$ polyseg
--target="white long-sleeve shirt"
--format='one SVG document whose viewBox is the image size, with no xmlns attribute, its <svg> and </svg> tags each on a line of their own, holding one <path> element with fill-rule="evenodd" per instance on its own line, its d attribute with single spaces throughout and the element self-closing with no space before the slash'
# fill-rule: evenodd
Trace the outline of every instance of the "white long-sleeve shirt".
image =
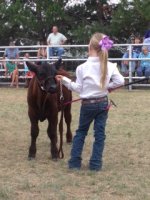
<svg viewBox="0 0 150 200">
<path fill-rule="evenodd" d="M 76 80 L 77 81 L 73 82 L 68 78 L 67 77 L 63 77 L 62 82 L 68 89 L 76 92 L 79 93 L 81 99 L 82 98 L 97 98 L 106 96 L 108 93 L 108 89 L 111 88 L 113 88 L 112 89 L 120 86 L 124 84 L 124 80 L 123 76 L 119 73 L 118 69 L 115 63 L 108 62 L 108 70 L 105 87 L 106 88 L 102 89 L 100 87 L 100 79 L 101 69 L 99 59 L 98 57 L 89 57 L 86 62 L 78 66 L 76 70 Z"/>
<path fill-rule="evenodd" d="M 60 45 L 66 41 L 68 39 L 61 33 L 57 32 L 56 34 L 52 33 L 50 33 L 47 39 L 47 43 L 51 45 Z"/>
</svg>

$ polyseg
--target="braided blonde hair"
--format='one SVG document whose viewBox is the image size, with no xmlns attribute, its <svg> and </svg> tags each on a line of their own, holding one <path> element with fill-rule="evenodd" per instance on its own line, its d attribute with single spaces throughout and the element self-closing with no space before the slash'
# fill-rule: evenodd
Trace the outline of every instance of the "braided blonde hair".
<svg viewBox="0 0 150 200">
<path fill-rule="evenodd" d="M 101 64 L 100 63 L 101 68 L 100 81 L 100 86 L 103 90 L 104 89 L 106 81 L 107 71 L 107 65 L 108 55 L 108 51 L 106 50 L 102 50 L 100 45 L 99 44 L 99 43 L 103 38 L 105 35 L 101 33 L 96 32 L 98 33 L 93 34 L 90 40 L 90 48 L 94 49 L 97 53 Z"/>
</svg>

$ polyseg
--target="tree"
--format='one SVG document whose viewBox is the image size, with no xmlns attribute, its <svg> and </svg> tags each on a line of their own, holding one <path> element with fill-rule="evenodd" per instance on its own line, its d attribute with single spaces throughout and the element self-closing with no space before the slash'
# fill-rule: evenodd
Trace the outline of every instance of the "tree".
<svg viewBox="0 0 150 200">
<path fill-rule="evenodd" d="M 50 31 L 51 27 L 55 24 L 57 24 L 60 28 L 64 28 L 62 22 L 65 18 L 64 13 L 64 3 L 60 0 L 55 1 L 51 0 L 43 0 L 45 1 L 37 0 L 26 0 L 28 1 L 21 0 L 23 1 L 17 0 L 6 0 L 2 2 L 4 3 L 0 3 L 0 15 L 1 19 L 0 20 L 1 24 L 4 24 L 3 29 L 0 30 L 0 34 L 1 38 L 4 38 L 4 34 L 5 32 L 5 37 L 11 36 L 15 38 L 21 37 L 30 38 L 36 41 L 40 38 L 45 39 Z M 5 39 L 4 42 L 6 41 Z M 2 40 L 1 43 L 2 45 Z"/>
<path fill-rule="evenodd" d="M 67 9 L 65 6 L 66 5 L 66 1 L 59 0 L 55 1 L 51 0 L 43 0 L 45 1 L 37 0 L 4 0 L 0 5 L 0 21 L 3 26 L 0 31 L 0 35 L 3 40 L 0 40 L 1 44 L 8 44 L 8 39 L 11 35 L 14 38 L 29 38 L 33 40 L 33 42 L 42 39 L 46 39 L 47 35 L 51 30 L 51 28 L 55 23 L 63 33 L 68 36 L 70 42 L 81 43 L 86 43 L 90 35 L 95 31 L 102 31 L 106 29 L 105 25 L 107 21 L 107 0 L 102 0 L 96 1 L 94 0 L 84 1 L 84 4 L 77 5 Z M 105 5 L 105 10 L 103 6 L 103 5 Z"/>
<path fill-rule="evenodd" d="M 134 0 L 130 1 L 126 0 L 122 0 L 117 6 L 109 4 L 110 0 L 109 1 L 105 0 L 60 0 L 43 0 L 45 1 L 37 0 L 3 0 L 0 4 L 0 21 L 1 25 L 0 34 L 0 45 L 4 45 L 8 44 L 8 38 L 11 36 L 15 38 L 24 38 L 31 41 L 25 44 L 35 44 L 37 40 L 42 39 L 46 39 L 53 25 L 57 25 L 62 33 L 66 35 L 70 43 L 82 43 L 86 44 L 89 40 L 92 33 L 99 31 L 119 39 L 118 42 L 120 41 L 124 42 L 130 35 L 132 33 L 140 33 L 142 36 L 144 32 L 149 27 L 150 15 L 150 8 L 148 0 Z M 73 2 L 72 6 L 66 6 L 68 2 Z"/>
<path fill-rule="evenodd" d="M 136 0 L 130 1 L 130 2 L 126 0 L 122 0 L 122 1 L 118 6 L 114 13 L 113 14 L 110 29 L 113 35 L 115 35 L 120 41 L 125 42 L 128 37 L 132 34 L 136 35 L 140 35 L 143 36 L 145 31 L 145 30 L 149 29 L 150 15 L 150 11 L 149 13 L 150 7 L 149 2 L 146 0 Z"/>
<path fill-rule="evenodd" d="M 70 17 L 70 23 L 72 23 L 72 21 L 74 21 L 73 26 L 71 29 L 72 41 L 76 43 L 87 43 L 91 34 L 97 31 L 99 31 L 107 33 L 108 27 L 111 19 L 111 15 L 112 9 L 111 11 L 111 6 L 108 5 L 106 0 L 87 0 L 89 1 L 84 1 L 84 3 L 75 4 L 75 3 L 70 6 L 66 11 L 67 13 Z M 81 2 L 80 0 L 78 1 Z M 71 24 L 70 25 L 71 28 Z"/>
</svg>

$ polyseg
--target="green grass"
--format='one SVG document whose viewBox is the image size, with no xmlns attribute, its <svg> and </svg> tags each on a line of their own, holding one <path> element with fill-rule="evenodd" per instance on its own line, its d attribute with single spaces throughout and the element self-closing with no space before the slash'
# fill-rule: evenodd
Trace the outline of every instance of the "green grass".
<svg viewBox="0 0 150 200">
<path fill-rule="evenodd" d="M 106 131 L 107 137 L 103 160 L 104 164 L 102 172 L 97 173 L 88 171 L 88 161 L 91 153 L 93 138 L 92 125 L 87 136 L 83 154 L 83 165 L 81 171 L 69 171 L 67 167 L 71 146 L 64 143 L 64 149 L 65 159 L 54 162 L 50 159 L 49 140 L 46 133 L 47 126 L 47 122 L 40 123 L 40 133 L 37 142 L 37 158 L 33 161 L 27 161 L 28 148 L 30 143 L 30 125 L 27 113 L 26 89 L 1 88 L 0 101 L 0 178 L 0 200 L 29 200 L 33 199 L 40 200 L 110 200 L 150 200 L 150 172 L 149 168 L 150 164 L 150 136 L 149 132 L 150 128 L 150 94 L 148 90 L 136 90 L 129 92 L 126 90 L 119 90 L 109 95 L 114 100 L 118 107 L 110 110 Z M 73 114 L 72 128 L 73 134 L 77 128 L 80 104 L 80 102 L 77 102 L 72 105 L 72 116 Z M 74 93 L 74 99 L 78 97 Z"/>
</svg>

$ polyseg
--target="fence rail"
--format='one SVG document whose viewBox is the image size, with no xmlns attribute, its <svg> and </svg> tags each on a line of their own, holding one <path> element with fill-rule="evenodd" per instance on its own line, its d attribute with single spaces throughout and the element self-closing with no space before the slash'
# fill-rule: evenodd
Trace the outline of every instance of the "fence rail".
<svg viewBox="0 0 150 200">
<path fill-rule="evenodd" d="M 22 63 L 28 60 L 32 61 L 30 62 L 39 61 L 50 61 L 48 62 L 54 61 L 58 59 L 58 57 L 49 57 L 48 52 L 47 54 L 47 58 L 43 59 L 39 58 L 37 58 L 37 55 L 36 55 L 39 48 L 44 47 L 48 50 L 46 51 L 49 52 L 49 47 L 60 47 L 59 45 L 48 46 L 46 45 L 34 45 L 32 46 L 0 46 L 0 61 L 1 65 L 0 68 L 1 73 L 3 71 L 2 67 L 2 63 L 7 61 L 11 61 L 20 62 Z M 62 55 L 62 60 L 66 62 L 73 61 L 75 62 L 80 61 L 84 61 L 87 59 L 88 55 L 87 53 L 88 49 L 88 45 L 61 45 L 67 52 L 67 50 L 70 51 L 63 56 Z M 112 49 L 119 50 L 122 48 L 124 49 L 121 51 L 126 51 L 127 46 L 129 49 L 129 58 L 121 58 L 123 57 L 113 58 L 109 57 L 108 61 L 117 61 L 115 62 L 122 61 L 129 61 L 129 76 L 124 78 L 129 80 L 130 83 L 132 80 L 133 79 L 139 79 L 143 77 L 133 77 L 132 74 L 131 67 L 132 61 L 150 60 L 150 58 L 132 58 L 132 47 L 135 46 L 150 46 L 150 44 L 114 44 Z M 19 59 L 3 59 L 3 55 L 6 48 L 18 48 L 21 56 L 22 53 L 30 53 L 34 54 L 29 58 L 31 59 L 26 59 L 22 56 L 19 57 Z M 77 51 L 82 50 L 82 51 L 81 55 L 80 52 L 76 53 L 72 54 L 69 52 L 74 49 L 77 52 Z M 129 86 L 129 90 L 132 90 L 132 86 L 133 85 Z M 23 69 L 19 69 L 19 71 L 23 71 Z M 142 84 L 137 84 L 135 85 L 139 86 Z M 150 84 L 147 84 L 147 86 L 150 86 Z"/>
</svg>

